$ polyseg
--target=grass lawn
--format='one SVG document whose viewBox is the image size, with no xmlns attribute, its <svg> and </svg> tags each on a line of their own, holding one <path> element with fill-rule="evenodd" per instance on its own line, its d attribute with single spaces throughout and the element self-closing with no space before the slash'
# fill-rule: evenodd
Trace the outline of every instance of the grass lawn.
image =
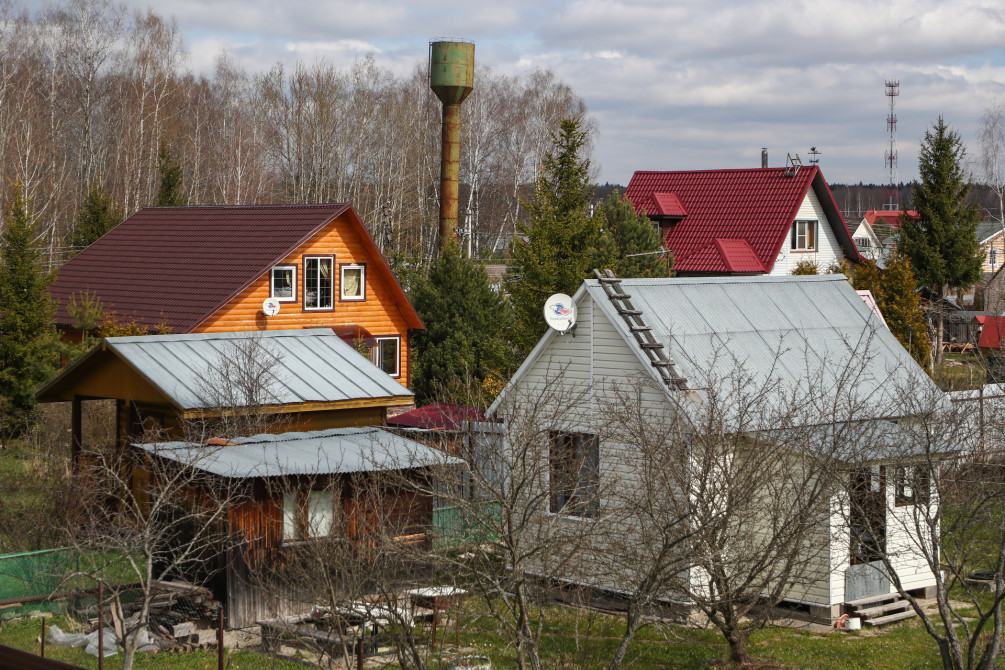
<svg viewBox="0 0 1005 670">
<path fill-rule="evenodd" d="M 959 390 L 978 389 L 986 383 L 986 362 L 973 354 L 944 353 L 944 364 L 935 368 L 934 380 L 943 390 Z"/>
</svg>

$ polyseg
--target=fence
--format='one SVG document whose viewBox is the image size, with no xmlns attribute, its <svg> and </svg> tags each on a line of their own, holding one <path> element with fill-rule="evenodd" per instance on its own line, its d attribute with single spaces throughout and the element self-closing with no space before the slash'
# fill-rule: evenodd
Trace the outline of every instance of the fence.
<svg viewBox="0 0 1005 670">
<path fill-rule="evenodd" d="M 433 530 L 433 549 L 454 549 L 481 543 L 498 541 L 498 537 L 492 532 L 491 527 L 497 528 L 501 518 L 501 507 L 497 501 L 483 501 L 460 506 L 450 506 L 434 508 L 432 524 Z"/>
<path fill-rule="evenodd" d="M 57 588 L 64 577 L 79 569 L 79 554 L 71 548 L 56 549 L 0 555 L 0 602 L 45 597 L 51 595 Z"/>
</svg>

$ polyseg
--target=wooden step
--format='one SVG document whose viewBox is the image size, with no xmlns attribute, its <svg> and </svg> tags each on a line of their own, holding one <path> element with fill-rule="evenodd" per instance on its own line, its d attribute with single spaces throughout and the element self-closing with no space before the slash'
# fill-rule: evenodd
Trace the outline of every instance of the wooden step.
<svg viewBox="0 0 1005 670">
<path fill-rule="evenodd" d="M 901 600 L 901 596 L 897 593 L 891 593 L 889 594 L 879 595 L 846 602 L 845 607 L 852 609 L 857 609 L 863 606 L 889 601 Z"/>
<path fill-rule="evenodd" d="M 872 619 L 863 620 L 863 625 L 874 626 L 878 626 L 910 618 L 917 616 L 916 612 L 912 608 L 908 611 L 889 615 Z"/>
<path fill-rule="evenodd" d="M 874 607 L 856 610 L 853 613 L 863 618 L 872 618 L 878 615 L 882 615 L 888 612 L 892 612 L 911 608 L 910 602 L 904 600 L 899 600 L 892 603 L 882 605 Z"/>
</svg>

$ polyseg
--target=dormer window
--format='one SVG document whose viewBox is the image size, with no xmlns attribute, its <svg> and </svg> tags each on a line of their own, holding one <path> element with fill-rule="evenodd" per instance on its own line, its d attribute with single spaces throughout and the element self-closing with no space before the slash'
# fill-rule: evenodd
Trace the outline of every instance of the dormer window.
<svg viewBox="0 0 1005 670">
<path fill-rule="evenodd" d="M 792 228 L 791 241 L 791 248 L 794 250 L 807 251 L 817 251 L 817 221 L 795 221 Z"/>
</svg>

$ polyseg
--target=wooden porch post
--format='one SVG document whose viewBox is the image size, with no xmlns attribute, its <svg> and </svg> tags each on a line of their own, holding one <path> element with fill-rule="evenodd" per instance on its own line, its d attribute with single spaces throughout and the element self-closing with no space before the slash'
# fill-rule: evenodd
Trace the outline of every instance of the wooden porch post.
<svg viewBox="0 0 1005 670">
<path fill-rule="evenodd" d="M 79 469 L 82 450 L 82 401 L 80 396 L 75 395 L 71 403 L 72 407 L 71 428 L 71 447 L 72 465 L 75 472 Z"/>
</svg>

